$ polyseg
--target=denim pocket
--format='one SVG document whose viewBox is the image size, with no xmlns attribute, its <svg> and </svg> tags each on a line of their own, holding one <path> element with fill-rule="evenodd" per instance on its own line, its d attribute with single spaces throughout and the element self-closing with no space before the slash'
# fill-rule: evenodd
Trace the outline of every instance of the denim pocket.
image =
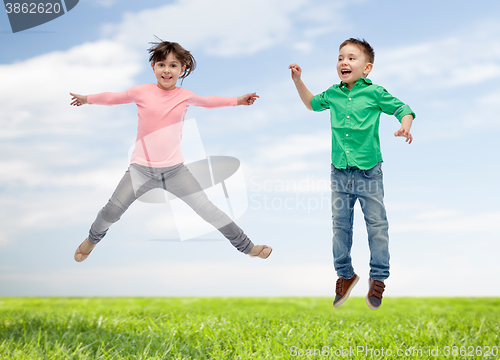
<svg viewBox="0 0 500 360">
<path fill-rule="evenodd" d="M 331 166 L 331 175 L 334 175 L 338 170 L 332 163 Z"/>
<path fill-rule="evenodd" d="M 361 170 L 362 175 L 366 178 L 370 179 L 374 179 L 382 176 L 383 175 L 382 168 L 382 162 L 380 162 L 372 168 L 367 170 Z"/>
</svg>

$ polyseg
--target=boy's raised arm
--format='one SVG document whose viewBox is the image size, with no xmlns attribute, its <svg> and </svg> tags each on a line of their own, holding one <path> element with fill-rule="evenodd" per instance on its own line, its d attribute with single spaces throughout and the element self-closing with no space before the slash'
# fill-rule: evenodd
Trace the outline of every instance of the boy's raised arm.
<svg viewBox="0 0 500 360">
<path fill-rule="evenodd" d="M 302 71 L 299 65 L 295 64 L 292 64 L 288 66 L 291 71 L 291 75 L 300 97 L 306 107 L 310 110 L 312 110 L 311 101 L 314 95 L 309 91 L 301 79 L 301 73 Z"/>
</svg>

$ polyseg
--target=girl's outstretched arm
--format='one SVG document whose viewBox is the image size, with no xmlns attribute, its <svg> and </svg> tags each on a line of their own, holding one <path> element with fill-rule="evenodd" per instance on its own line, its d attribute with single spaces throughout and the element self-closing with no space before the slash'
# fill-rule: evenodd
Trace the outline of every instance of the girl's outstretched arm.
<svg viewBox="0 0 500 360">
<path fill-rule="evenodd" d="M 90 104 L 113 105 L 124 104 L 134 102 L 134 99 L 130 95 L 130 91 L 132 88 L 126 91 L 117 93 L 109 92 L 100 93 L 98 94 L 82 95 L 70 93 L 73 96 L 71 105 L 78 106 L 85 104 Z"/>
<path fill-rule="evenodd" d="M 237 100 L 237 105 L 252 105 L 259 96 L 254 92 L 255 93 L 251 93 L 238 97 Z"/>
<path fill-rule="evenodd" d="M 87 97 L 86 95 L 82 95 L 70 93 L 70 95 L 72 95 L 73 96 L 71 100 L 73 100 L 70 105 L 76 106 L 80 106 L 88 103 L 87 101 Z"/>
</svg>

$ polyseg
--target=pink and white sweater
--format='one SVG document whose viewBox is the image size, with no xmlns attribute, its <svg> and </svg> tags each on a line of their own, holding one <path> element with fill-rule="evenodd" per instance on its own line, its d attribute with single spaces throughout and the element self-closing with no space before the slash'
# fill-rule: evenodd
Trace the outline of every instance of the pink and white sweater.
<svg viewBox="0 0 500 360">
<path fill-rule="evenodd" d="M 217 96 L 201 97 L 186 89 L 177 87 L 170 91 L 161 89 L 155 84 L 145 84 L 132 87 L 122 93 L 113 93 L 107 92 L 88 96 L 87 100 L 89 104 L 115 105 L 129 103 L 136 103 L 138 110 L 138 127 L 136 143 L 131 159 L 131 163 L 153 167 L 168 167 L 184 162 L 181 150 L 182 132 L 185 114 L 189 106 L 198 106 L 208 108 L 213 108 L 237 105 L 237 97 L 221 97 Z"/>
</svg>

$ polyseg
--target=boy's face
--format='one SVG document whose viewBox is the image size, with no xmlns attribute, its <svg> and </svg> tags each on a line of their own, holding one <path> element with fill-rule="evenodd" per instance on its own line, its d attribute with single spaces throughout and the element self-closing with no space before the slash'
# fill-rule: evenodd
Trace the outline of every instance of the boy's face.
<svg viewBox="0 0 500 360">
<path fill-rule="evenodd" d="M 341 80 L 346 83 L 348 88 L 351 89 L 359 78 L 367 76 L 372 69 L 373 65 L 369 63 L 365 54 L 359 47 L 351 44 L 348 44 L 340 49 L 337 67 L 338 74 Z"/>
<path fill-rule="evenodd" d="M 164 60 L 152 64 L 152 68 L 155 73 L 157 80 L 158 87 L 163 90 L 174 90 L 176 86 L 176 83 L 179 77 L 186 68 L 187 67 L 182 65 L 173 52 L 170 52 Z"/>
</svg>

